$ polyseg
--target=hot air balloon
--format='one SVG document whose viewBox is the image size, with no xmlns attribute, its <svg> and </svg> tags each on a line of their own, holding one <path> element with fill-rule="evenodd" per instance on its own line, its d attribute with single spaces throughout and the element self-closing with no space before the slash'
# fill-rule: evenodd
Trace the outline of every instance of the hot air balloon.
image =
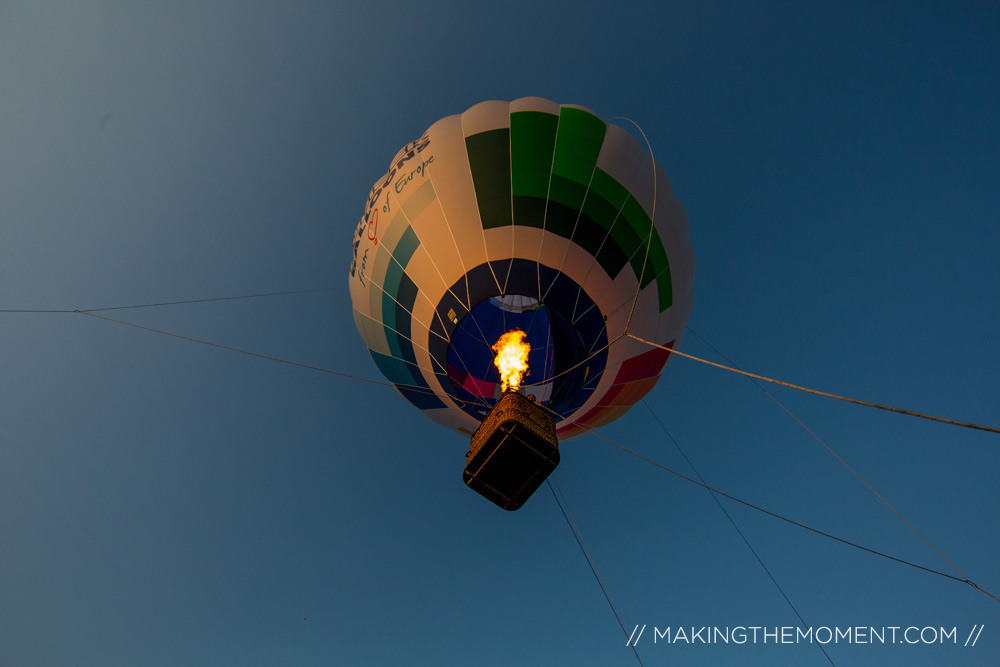
<svg viewBox="0 0 1000 667">
<path fill-rule="evenodd" d="M 679 341 L 691 311 L 694 258 L 686 216 L 664 173 L 631 133 L 582 107 L 529 97 L 510 102 L 488 101 L 437 122 L 396 154 L 386 174 L 373 185 L 355 235 L 349 281 L 355 323 L 377 367 L 407 401 L 438 423 L 471 436 L 504 394 L 493 348 L 502 334 L 513 329 L 523 331 L 531 350 L 521 392 L 530 394 L 553 418 L 561 440 L 615 420 L 653 388 L 669 358 L 669 352 L 622 336 L 625 331 L 669 348 Z"/>
</svg>

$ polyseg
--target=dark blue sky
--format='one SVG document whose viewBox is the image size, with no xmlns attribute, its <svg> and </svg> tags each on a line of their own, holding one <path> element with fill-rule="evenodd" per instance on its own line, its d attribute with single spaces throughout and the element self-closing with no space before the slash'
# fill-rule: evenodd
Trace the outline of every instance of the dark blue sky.
<svg viewBox="0 0 1000 667">
<path fill-rule="evenodd" d="M 697 260 L 694 312 L 680 351 L 720 361 L 701 337 L 747 370 L 841 394 L 990 425 L 998 425 L 1000 251 L 1000 10 L 995 3 L 400 3 L 344 9 L 317 2 L 9 3 L 0 6 L 0 308 L 75 309 L 330 287 L 327 292 L 106 312 L 106 316 L 348 374 L 380 379 L 353 325 L 346 286 L 351 237 L 369 190 L 397 150 L 437 120 L 484 100 L 537 95 L 639 122 L 687 211 Z M 517 513 L 504 513 L 464 487 L 460 479 L 468 441 L 431 423 L 389 388 L 212 348 L 74 314 L 0 314 L 0 663 L 14 665 L 637 665 L 617 621 L 546 486 Z M 557 482 L 626 627 L 648 625 L 638 648 L 643 664 L 829 665 L 816 644 L 652 644 L 653 627 L 795 627 L 799 619 L 709 494 L 591 436 L 564 442 Z M 955 572 L 797 423 L 745 378 L 676 358 L 650 397 L 601 434 L 685 475 L 691 469 L 651 413 L 657 416 L 710 485 L 797 521 L 935 570 Z M 835 665 L 995 665 L 1000 657 L 1000 604 L 962 583 L 879 558 L 723 500 L 726 508 L 809 626 L 957 628 L 957 645 L 827 644 Z M 1000 439 L 994 436 L 768 388 L 972 580 L 999 595 Z M 985 626 L 974 647 L 962 646 L 972 629 Z"/>
</svg>

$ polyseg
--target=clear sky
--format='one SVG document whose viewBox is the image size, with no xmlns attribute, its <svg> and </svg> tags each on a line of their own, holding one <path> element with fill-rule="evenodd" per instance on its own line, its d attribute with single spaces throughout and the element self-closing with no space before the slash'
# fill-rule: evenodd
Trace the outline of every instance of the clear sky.
<svg viewBox="0 0 1000 667">
<path fill-rule="evenodd" d="M 486 100 L 536 95 L 639 122 L 688 214 L 697 261 L 694 310 L 680 351 L 721 361 L 703 339 L 747 370 L 841 394 L 994 426 L 1000 422 L 1000 265 L 1000 5 L 994 2 L 555 3 L 61 2 L 7 0 L 0 4 L 0 309 L 76 309 L 333 287 L 307 294 L 105 312 L 107 316 L 339 372 L 380 379 L 351 321 L 347 281 L 352 236 L 370 188 L 398 149 L 439 119 Z M 180 340 L 71 313 L 0 313 L 0 665 L 631 665 L 637 660 L 547 486 L 515 514 L 501 511 L 461 484 L 467 440 L 428 421 L 391 389 Z M 711 627 L 795 628 L 799 618 L 708 492 L 588 436 L 566 442 L 554 476 L 627 630 L 646 625 L 637 649 L 644 665 L 826 665 L 978 665 L 1000 663 L 1000 604 L 968 585 L 854 549 L 723 499 L 722 503 L 808 626 L 957 629 L 944 645 L 813 643 L 653 643 L 654 630 Z M 685 475 L 691 469 L 654 417 L 660 420 L 709 484 L 769 510 L 924 567 L 955 571 L 800 426 L 745 378 L 676 358 L 648 399 L 601 434 Z M 772 392 L 970 579 L 1000 596 L 1000 437 L 772 388 Z"/>
</svg>

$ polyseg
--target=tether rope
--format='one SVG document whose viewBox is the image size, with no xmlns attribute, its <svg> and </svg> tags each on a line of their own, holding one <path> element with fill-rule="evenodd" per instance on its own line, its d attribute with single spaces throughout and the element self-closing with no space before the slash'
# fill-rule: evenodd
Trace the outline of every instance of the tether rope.
<svg viewBox="0 0 1000 667">
<path fill-rule="evenodd" d="M 663 423 L 646 400 L 642 398 L 642 402 L 650 414 L 667 436 L 701 483 L 706 485 L 706 489 L 716 504 L 760 565 L 799 620 L 802 629 L 806 630 L 810 627 L 763 560 L 744 533 L 719 499 L 715 492 L 708 488 L 705 480 L 678 442 Z M 836 665 L 821 643 L 816 644 L 831 665 Z"/>
<path fill-rule="evenodd" d="M 0 313 L 73 313 L 80 312 L 87 313 L 129 309 L 133 309 L 176 305 L 224 301 L 310 293 L 344 290 L 348 287 L 332 287 L 261 293 L 245 295 L 159 302 L 108 307 L 84 309 L 0 309 Z"/>
<path fill-rule="evenodd" d="M 750 378 L 752 382 L 771 400 L 795 421 L 818 442 L 847 470 L 851 473 L 874 495 L 933 550 L 947 564 L 959 575 L 964 579 L 969 580 L 941 551 L 908 520 L 859 473 L 850 465 L 822 438 L 808 426 L 796 415 L 753 378 Z M 732 364 L 733 362 L 715 348 L 709 344 L 715 351 Z M 708 344 L 699 334 L 695 333 L 702 341 Z"/>
<path fill-rule="evenodd" d="M 879 404 L 821 391 L 813 389 L 752 373 L 697 357 L 639 337 L 627 332 L 624 335 L 644 344 L 659 348 L 688 359 L 746 376 L 813 394 L 864 406 L 920 418 L 942 423 L 1000 434 L 1000 428 L 940 417 L 924 413 Z"/>
<path fill-rule="evenodd" d="M 979 586 L 967 578 L 953 575 L 908 561 L 836 536 L 768 510 L 717 489 L 667 467 L 635 452 L 601 435 L 588 425 L 578 422 L 571 422 L 586 432 L 632 456 L 652 465 L 680 478 L 755 510 L 812 532 L 881 557 L 950 579 L 967 584 L 999 602 L 999 598 Z"/>
<path fill-rule="evenodd" d="M 550 477 L 545 480 L 575 539 L 590 567 L 623 632 L 629 639 L 628 645 L 631 646 L 639 663 L 643 664 L 636 647 L 631 638 L 617 609 L 612 600 L 605 584 L 587 547 L 581 531 L 572 516 L 564 497 L 560 499 L 562 492 L 557 492 Z"/>
<path fill-rule="evenodd" d="M 996 596 L 982 588 L 967 578 L 958 577 L 895 557 L 819 530 L 765 509 L 709 486 L 640 455 L 601 435 L 588 425 L 574 421 L 573 424 L 629 454 L 674 475 L 748 507 L 823 536 L 859 549 L 903 564 L 948 578 L 966 583 L 995 600 L 1000 601 Z M 76 313 L 122 325 L 263 359 L 378 385 L 396 388 L 394 384 L 344 373 L 316 366 L 287 360 L 241 349 L 108 317 L 94 314 L 90 311 L 58 309 L 0 309 L 0 312 L 13 313 Z M 637 337 L 626 332 L 612 343 L 626 335 L 639 341 L 697 361 L 748 376 L 797 388 L 799 387 L 698 358 Z M 284 294 L 279 292 L 259 295 L 249 295 L 242 297 L 228 297 L 194 300 L 194 302 L 225 300 Z M 410 387 L 414 390 L 432 394 L 435 392 L 417 387 Z M 930 416 L 925 417 L 954 424 L 953 420 L 944 420 Z M 145 307 L 162 304 L 141 304 L 133 307 Z M 456 397 L 449 397 L 459 403 L 467 403 Z M 983 430 L 996 430 L 989 427 L 977 427 Z M 823 393 L 805 389 L 813 393 Z M 181 302 L 169 302 L 170 305 Z M 161 305 L 169 305 L 166 301 Z"/>
<path fill-rule="evenodd" d="M 43 312 L 58 312 L 77 313 L 109 322 L 200 344 L 241 354 L 333 375 L 361 381 L 372 384 L 396 388 L 396 384 L 344 373 L 313 365 L 296 362 L 272 356 L 254 352 L 176 333 L 141 325 L 96 314 L 88 311 L 78 310 L 74 311 L 39 311 Z M 437 395 L 432 389 L 406 385 L 407 389 L 419 393 Z M 457 403 L 466 404 L 472 403 L 459 398 L 449 395 L 447 396 Z"/>
<path fill-rule="evenodd" d="M 549 380 L 555 379 L 572 371 L 626 336 L 644 344 L 652 346 L 694 361 L 753 378 L 810 393 L 846 402 L 937 422 L 1000 434 L 1000 428 L 952 419 L 857 399 L 813 389 L 753 373 L 700 358 L 639 337 L 626 330 L 608 343 L 573 366 L 553 376 Z M 0 309 L 0 313 L 75 313 L 88 314 L 106 311 L 233 300 L 337 290 L 342 288 L 319 288 L 314 289 L 264 293 L 247 295 L 161 302 L 89 309 Z M 247 353 L 241 350 L 190 338 L 125 322 L 120 322 L 127 325 L 232 350 Z M 392 384 L 360 378 L 365 381 L 392 386 Z M 275 359 L 282 362 L 312 368 L 311 366 Z M 324 372 L 338 373 L 324 369 L 315 368 Z M 248 353 L 252 356 L 267 356 Z"/>
<path fill-rule="evenodd" d="M 890 503 L 880 494 L 821 438 L 786 407 L 765 391 L 766 394 L 797 422 L 849 471 L 922 540 L 950 567 L 959 575 L 958 579 L 971 585 L 990 597 L 999 601 L 1000 599 L 976 585 L 962 572 L 925 536 Z M 754 378 L 831 397 L 842 398 L 835 395 L 808 389 L 743 371 L 737 368 L 722 365 L 683 353 L 677 353 L 684 357 L 688 358 Z M 949 423 L 963 425 L 967 424 L 914 412 L 857 401 L 853 399 L 845 399 L 851 402 L 860 403 L 889 410 Z M 646 341 L 631 334 L 626 334 L 631 338 L 650 345 L 673 352 L 670 348 Z M 988 427 L 978 427 L 984 430 L 993 430 Z"/>
</svg>

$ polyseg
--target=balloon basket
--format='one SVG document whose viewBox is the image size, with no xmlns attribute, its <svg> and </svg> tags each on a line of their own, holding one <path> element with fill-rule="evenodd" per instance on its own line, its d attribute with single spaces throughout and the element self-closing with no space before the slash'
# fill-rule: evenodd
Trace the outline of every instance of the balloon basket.
<svg viewBox="0 0 1000 667">
<path fill-rule="evenodd" d="M 560 461 L 554 416 L 530 398 L 513 391 L 507 391 L 483 420 L 472 437 L 463 478 L 467 486 L 505 510 L 512 511 L 520 508 L 555 468 Z"/>
</svg>

